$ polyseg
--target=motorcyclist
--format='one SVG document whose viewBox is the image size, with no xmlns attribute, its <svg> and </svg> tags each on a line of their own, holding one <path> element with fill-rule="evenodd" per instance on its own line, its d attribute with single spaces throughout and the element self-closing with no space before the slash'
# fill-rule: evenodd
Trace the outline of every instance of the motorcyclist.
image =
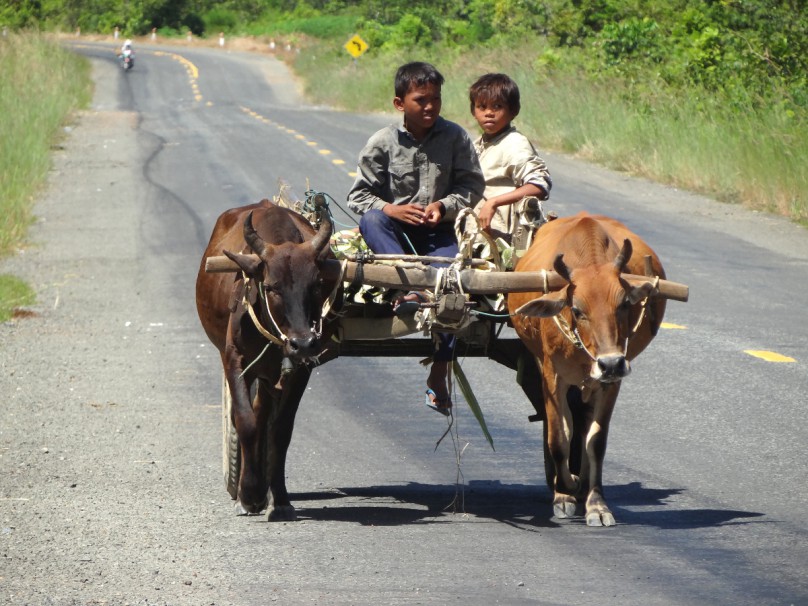
<svg viewBox="0 0 808 606">
<path fill-rule="evenodd" d="M 126 39 L 121 48 L 121 53 L 120 51 L 119 56 L 122 62 L 128 57 L 130 61 L 130 66 L 134 66 L 134 52 L 131 39 Z"/>
</svg>

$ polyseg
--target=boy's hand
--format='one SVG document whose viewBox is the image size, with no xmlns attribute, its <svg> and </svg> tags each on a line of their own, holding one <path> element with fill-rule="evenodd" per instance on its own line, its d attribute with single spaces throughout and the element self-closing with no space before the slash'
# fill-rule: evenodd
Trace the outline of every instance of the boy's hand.
<svg viewBox="0 0 808 606">
<path fill-rule="evenodd" d="M 425 209 L 425 223 L 430 227 L 435 228 L 440 222 L 444 213 L 444 209 L 443 205 L 440 201 L 436 201 L 429 204 Z"/>
<path fill-rule="evenodd" d="M 491 222 L 495 214 L 496 208 L 492 201 L 494 199 L 488 199 L 480 208 L 478 214 L 478 218 L 481 228 L 486 231 L 490 231 Z"/>
<path fill-rule="evenodd" d="M 412 225 L 421 225 L 428 223 L 427 216 L 428 206 L 426 211 L 422 206 L 414 204 L 397 205 L 395 204 L 388 204 L 383 207 L 384 213 L 394 219 Z"/>
</svg>

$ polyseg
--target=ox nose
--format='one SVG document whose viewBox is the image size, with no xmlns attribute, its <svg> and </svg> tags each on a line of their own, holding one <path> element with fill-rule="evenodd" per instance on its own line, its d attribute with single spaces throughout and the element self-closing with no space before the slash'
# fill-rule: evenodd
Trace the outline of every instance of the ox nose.
<svg viewBox="0 0 808 606">
<path fill-rule="evenodd" d="M 318 341 L 315 335 L 308 335 L 303 337 L 294 337 L 290 338 L 287 345 L 290 356 L 304 356 L 313 354 Z"/>
<path fill-rule="evenodd" d="M 614 379 L 626 377 L 630 372 L 630 366 L 624 355 L 618 354 L 598 356 L 597 363 L 602 379 Z"/>
</svg>

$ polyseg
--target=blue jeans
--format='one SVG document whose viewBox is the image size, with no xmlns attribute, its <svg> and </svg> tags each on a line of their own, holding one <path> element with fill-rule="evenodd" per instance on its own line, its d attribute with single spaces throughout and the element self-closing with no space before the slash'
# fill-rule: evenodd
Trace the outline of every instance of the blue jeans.
<svg viewBox="0 0 808 606">
<path fill-rule="evenodd" d="M 425 226 L 415 226 L 403 223 L 389 217 L 379 210 L 373 209 L 364 214 L 361 218 L 359 227 L 364 240 L 373 252 L 381 254 L 417 254 L 421 255 L 455 257 L 459 249 L 454 235 L 452 223 L 440 224 L 436 229 Z"/>
<path fill-rule="evenodd" d="M 459 249 L 451 223 L 440 224 L 436 229 L 425 226 L 415 226 L 403 223 L 389 217 L 380 210 L 373 209 L 362 215 L 359 226 L 362 235 L 369 248 L 374 252 L 380 254 L 417 254 L 427 256 L 436 256 L 453 257 L 458 253 Z M 454 334 L 438 333 L 439 343 L 433 358 L 434 361 L 449 361 L 453 359 L 456 340 Z M 447 264 L 433 264 L 439 267 Z"/>
</svg>

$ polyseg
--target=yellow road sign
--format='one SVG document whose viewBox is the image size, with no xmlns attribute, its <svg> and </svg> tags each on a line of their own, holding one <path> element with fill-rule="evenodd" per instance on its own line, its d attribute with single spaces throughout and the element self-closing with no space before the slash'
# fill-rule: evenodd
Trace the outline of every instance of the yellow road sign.
<svg viewBox="0 0 808 606">
<path fill-rule="evenodd" d="M 358 35 L 354 35 L 344 46 L 348 53 L 351 54 L 354 58 L 358 58 L 362 54 L 369 48 L 368 44 Z"/>
</svg>

